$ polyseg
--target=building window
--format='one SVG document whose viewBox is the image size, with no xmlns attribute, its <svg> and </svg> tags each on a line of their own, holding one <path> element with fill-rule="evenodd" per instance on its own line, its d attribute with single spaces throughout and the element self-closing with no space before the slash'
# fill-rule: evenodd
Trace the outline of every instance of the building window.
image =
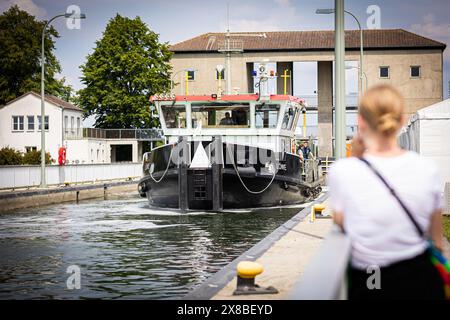
<svg viewBox="0 0 450 320">
<path fill-rule="evenodd" d="M 279 105 L 270 105 L 264 104 L 262 105 L 260 104 L 255 106 L 255 124 L 256 128 L 276 128 L 278 121 Z"/>
<path fill-rule="evenodd" d="M 14 116 L 12 117 L 13 123 L 13 131 L 23 131 L 24 129 L 24 116 Z"/>
<path fill-rule="evenodd" d="M 45 120 L 44 127 L 47 132 L 49 129 L 49 116 L 45 116 Z M 41 130 L 42 125 L 41 116 L 38 116 L 38 130 Z"/>
<path fill-rule="evenodd" d="M 413 78 L 419 78 L 421 75 L 421 67 L 419 66 L 411 66 L 410 69 L 410 76 Z"/>
<path fill-rule="evenodd" d="M 80 136 L 81 134 L 81 121 L 80 117 L 77 117 L 77 136 Z"/>
<path fill-rule="evenodd" d="M 220 77 L 222 81 L 223 80 L 225 79 L 225 69 L 222 69 L 220 73 Z M 216 69 L 215 73 L 216 71 L 216 79 L 219 80 L 219 73 Z"/>
<path fill-rule="evenodd" d="M 187 72 L 188 80 L 192 81 L 195 80 L 195 72 L 194 70 L 190 70 L 188 71 Z M 186 77 L 186 74 L 185 75 Z"/>
<path fill-rule="evenodd" d="M 27 146 L 25 147 L 26 153 L 33 151 L 37 151 L 37 147 L 35 146 Z"/>
<path fill-rule="evenodd" d="M 74 124 L 75 120 L 73 116 L 71 118 L 71 132 L 74 133 L 75 132 L 74 128 Z"/>
<path fill-rule="evenodd" d="M 27 116 L 27 130 L 30 131 L 34 131 L 35 129 L 35 120 L 34 122 L 35 117 L 33 116 Z"/>
<path fill-rule="evenodd" d="M 379 77 L 382 78 L 389 78 L 389 67 L 387 66 L 381 66 L 379 69 Z"/>
<path fill-rule="evenodd" d="M 68 116 L 64 116 L 64 125 L 65 133 L 68 133 L 69 129 L 68 131 Z"/>
</svg>

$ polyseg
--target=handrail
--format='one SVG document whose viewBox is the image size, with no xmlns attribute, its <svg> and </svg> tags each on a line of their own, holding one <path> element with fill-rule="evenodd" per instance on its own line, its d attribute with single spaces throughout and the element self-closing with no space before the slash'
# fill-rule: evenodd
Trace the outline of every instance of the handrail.
<svg viewBox="0 0 450 320">
<path fill-rule="evenodd" d="M 342 300 L 347 298 L 347 268 L 349 263 L 351 250 L 350 239 L 336 226 L 335 225 L 327 236 L 318 251 L 313 257 L 301 277 L 295 284 L 288 297 L 293 300 Z"/>
</svg>

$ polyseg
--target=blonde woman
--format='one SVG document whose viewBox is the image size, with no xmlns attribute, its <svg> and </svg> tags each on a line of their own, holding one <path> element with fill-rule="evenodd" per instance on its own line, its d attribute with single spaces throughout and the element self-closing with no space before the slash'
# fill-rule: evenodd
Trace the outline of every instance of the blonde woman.
<svg viewBox="0 0 450 320">
<path fill-rule="evenodd" d="M 442 249 L 442 213 L 441 184 L 436 166 L 430 161 L 421 157 L 416 153 L 402 150 L 397 143 L 397 134 L 404 122 L 404 100 L 397 90 L 387 85 L 380 85 L 368 90 L 360 101 L 358 121 L 359 136 L 354 139 L 353 150 L 353 157 L 337 161 L 331 168 L 328 179 L 335 222 L 343 228 L 351 240 L 352 248 L 349 288 L 349 299 L 371 299 L 375 298 L 398 299 L 445 299 L 442 280 L 431 262 L 427 252 L 427 239 L 419 234 L 418 230 L 426 233 L 434 242 L 438 249 Z M 369 277 L 376 274 L 378 269 L 379 279 Z"/>
</svg>

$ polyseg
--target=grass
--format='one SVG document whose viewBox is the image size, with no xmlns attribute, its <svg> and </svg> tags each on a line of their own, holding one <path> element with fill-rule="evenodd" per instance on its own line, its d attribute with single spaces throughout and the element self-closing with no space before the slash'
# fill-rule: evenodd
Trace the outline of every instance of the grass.
<svg viewBox="0 0 450 320">
<path fill-rule="evenodd" d="M 448 215 L 444 215 L 443 218 L 443 232 L 445 237 L 450 241 L 450 216 Z"/>
</svg>

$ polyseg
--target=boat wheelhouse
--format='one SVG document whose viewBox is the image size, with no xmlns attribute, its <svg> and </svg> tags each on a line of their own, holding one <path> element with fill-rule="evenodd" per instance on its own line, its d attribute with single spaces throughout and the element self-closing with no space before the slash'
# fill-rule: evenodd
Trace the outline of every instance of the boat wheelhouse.
<svg viewBox="0 0 450 320">
<path fill-rule="evenodd" d="M 302 160 L 296 153 L 295 134 L 298 120 L 306 106 L 304 100 L 288 95 L 265 95 L 262 100 L 259 94 L 220 95 L 219 94 L 182 96 L 164 95 L 151 96 L 151 100 L 156 106 L 166 141 L 165 145 L 157 147 L 144 154 L 143 169 L 144 175 L 139 184 L 140 195 L 147 197 L 151 206 L 174 208 L 185 210 L 213 210 L 218 211 L 229 208 L 246 208 L 301 203 L 318 195 L 322 181 L 317 159 Z"/>
</svg>

